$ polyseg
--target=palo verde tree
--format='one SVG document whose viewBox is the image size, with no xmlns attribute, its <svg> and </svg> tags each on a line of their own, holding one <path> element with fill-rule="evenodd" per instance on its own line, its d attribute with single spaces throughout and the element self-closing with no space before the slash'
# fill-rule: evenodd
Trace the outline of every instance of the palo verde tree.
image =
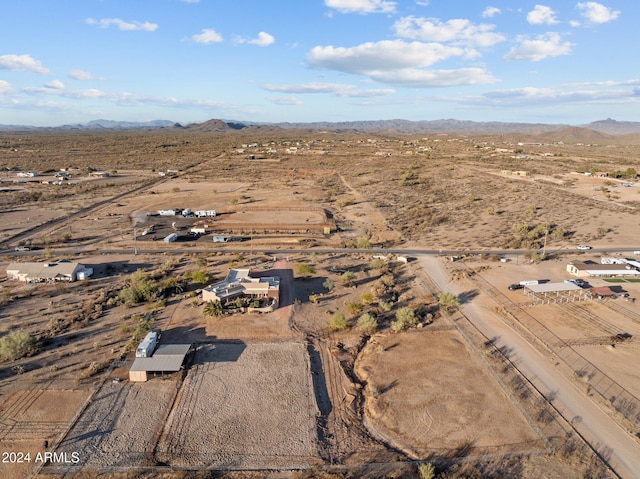
<svg viewBox="0 0 640 479">
<path fill-rule="evenodd" d="M 315 267 L 313 265 L 306 263 L 299 263 L 295 265 L 295 272 L 296 276 L 305 279 L 312 276 L 316 273 Z"/>
</svg>

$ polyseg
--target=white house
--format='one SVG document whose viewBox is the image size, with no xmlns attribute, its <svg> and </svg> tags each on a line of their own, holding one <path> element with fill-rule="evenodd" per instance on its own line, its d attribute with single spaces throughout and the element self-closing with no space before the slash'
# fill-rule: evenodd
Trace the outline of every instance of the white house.
<svg viewBox="0 0 640 479">
<path fill-rule="evenodd" d="M 33 262 L 17 263 L 10 263 L 7 267 L 7 278 L 13 280 L 17 280 L 29 283 L 49 282 L 62 281 L 73 282 L 79 279 L 84 279 L 93 273 L 93 268 L 86 268 L 83 264 L 62 261 L 55 263 L 37 263 Z"/>
<path fill-rule="evenodd" d="M 279 286 L 280 280 L 278 276 L 268 277 L 250 277 L 250 269 L 231 269 L 224 281 L 209 286 L 203 289 L 202 295 L 203 301 L 219 301 L 224 302 L 240 296 L 248 296 L 254 298 L 279 298 Z"/>
</svg>

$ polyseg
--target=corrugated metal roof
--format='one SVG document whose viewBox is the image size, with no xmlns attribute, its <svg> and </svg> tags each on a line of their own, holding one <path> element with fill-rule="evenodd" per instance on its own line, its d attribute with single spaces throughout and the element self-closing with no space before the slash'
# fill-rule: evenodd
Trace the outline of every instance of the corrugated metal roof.
<svg viewBox="0 0 640 479">
<path fill-rule="evenodd" d="M 526 285 L 525 288 L 529 289 L 535 293 L 540 293 L 559 292 L 581 290 L 582 288 L 576 284 L 570 283 L 547 283 L 532 285 Z"/>
<path fill-rule="evenodd" d="M 179 371 L 191 346 L 190 344 L 168 344 L 164 345 L 160 345 L 151 358 L 136 358 L 131 366 L 130 371 L 163 372 L 172 372 Z"/>
</svg>

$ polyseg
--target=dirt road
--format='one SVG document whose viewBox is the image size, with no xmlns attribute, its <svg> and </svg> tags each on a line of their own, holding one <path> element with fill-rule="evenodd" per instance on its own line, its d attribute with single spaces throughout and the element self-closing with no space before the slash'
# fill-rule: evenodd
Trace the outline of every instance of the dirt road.
<svg viewBox="0 0 640 479">
<path fill-rule="evenodd" d="M 532 383 L 549 398 L 553 398 L 552 403 L 567 420 L 571 421 L 574 427 L 590 444 L 609 457 L 608 461 L 620 477 L 627 479 L 640 478 L 640 444 L 625 431 L 596 404 L 581 391 L 527 341 L 492 312 L 476 305 L 473 300 L 461 306 L 465 315 L 489 338 L 496 338 L 497 347 L 505 347 L 512 351 L 511 360 Z M 418 258 L 421 266 L 442 291 L 448 291 L 458 294 L 463 292 L 456 284 L 451 282 L 439 260 L 434 256 L 423 255 Z"/>
</svg>

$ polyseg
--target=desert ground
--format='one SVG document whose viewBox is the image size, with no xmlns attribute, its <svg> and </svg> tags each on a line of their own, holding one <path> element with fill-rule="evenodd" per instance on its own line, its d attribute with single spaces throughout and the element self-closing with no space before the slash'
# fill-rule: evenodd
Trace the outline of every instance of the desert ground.
<svg viewBox="0 0 640 479">
<path fill-rule="evenodd" d="M 78 452 L 78 464 L 0 464 L 7 477 L 39 476 L 80 477 L 89 472 L 138 477 L 153 473 L 179 478 L 178 468 L 247 477 L 276 469 L 285 477 L 417 477 L 417 464 L 431 461 L 440 477 L 612 477 L 616 457 L 582 433 L 585 422 L 555 407 L 550 396 L 520 371 L 516 352 L 497 347 L 472 318 L 440 304 L 438 293 L 454 291 L 463 309 L 510 328 L 587 400 L 605 411 L 612 425 L 638 447 L 640 396 L 638 372 L 640 317 L 640 283 L 589 279 L 590 286 L 616 286 L 627 298 L 544 304 L 506 286 L 527 279 L 563 282 L 568 261 L 631 257 L 638 250 L 640 181 L 630 173 L 639 166 L 640 147 L 634 137 L 590 137 L 588 131 L 568 131 L 564 137 L 366 134 L 299 131 L 204 133 L 167 131 L 135 132 L 4 133 L 0 139 L 0 218 L 0 342 L 14 331 L 28 335 L 28 347 L 16 358 L 5 356 L 0 364 L 0 445 L 3 451 L 39 451 Z M 237 267 L 282 277 L 280 308 L 272 313 L 207 315 L 200 291 Z M 136 344 L 148 329 L 161 328 L 164 343 L 191 343 L 197 351 L 182 371 L 134 384 L 127 379 Z M 5 277 L 9 262 L 77 261 L 94 269 L 92 278 L 72 283 L 26 284 Z M 188 234 L 199 218 L 158 216 L 159 209 L 216 210 L 211 234 Z M 408 328 L 395 325 L 400 310 L 414 313 Z M 38 176 L 16 184 L 16 171 L 38 171 Z M 52 184 L 60 168 L 70 174 L 61 184 Z M 438 272 L 420 259 L 422 253 L 438 263 Z M 366 313 L 376 325 L 364 328 L 360 319 Z M 216 234 L 231 236 L 232 242 L 213 242 Z M 577 244 L 591 245 L 592 251 L 576 251 Z M 161 241 L 173 232 L 179 237 L 172 243 Z"/>
</svg>

